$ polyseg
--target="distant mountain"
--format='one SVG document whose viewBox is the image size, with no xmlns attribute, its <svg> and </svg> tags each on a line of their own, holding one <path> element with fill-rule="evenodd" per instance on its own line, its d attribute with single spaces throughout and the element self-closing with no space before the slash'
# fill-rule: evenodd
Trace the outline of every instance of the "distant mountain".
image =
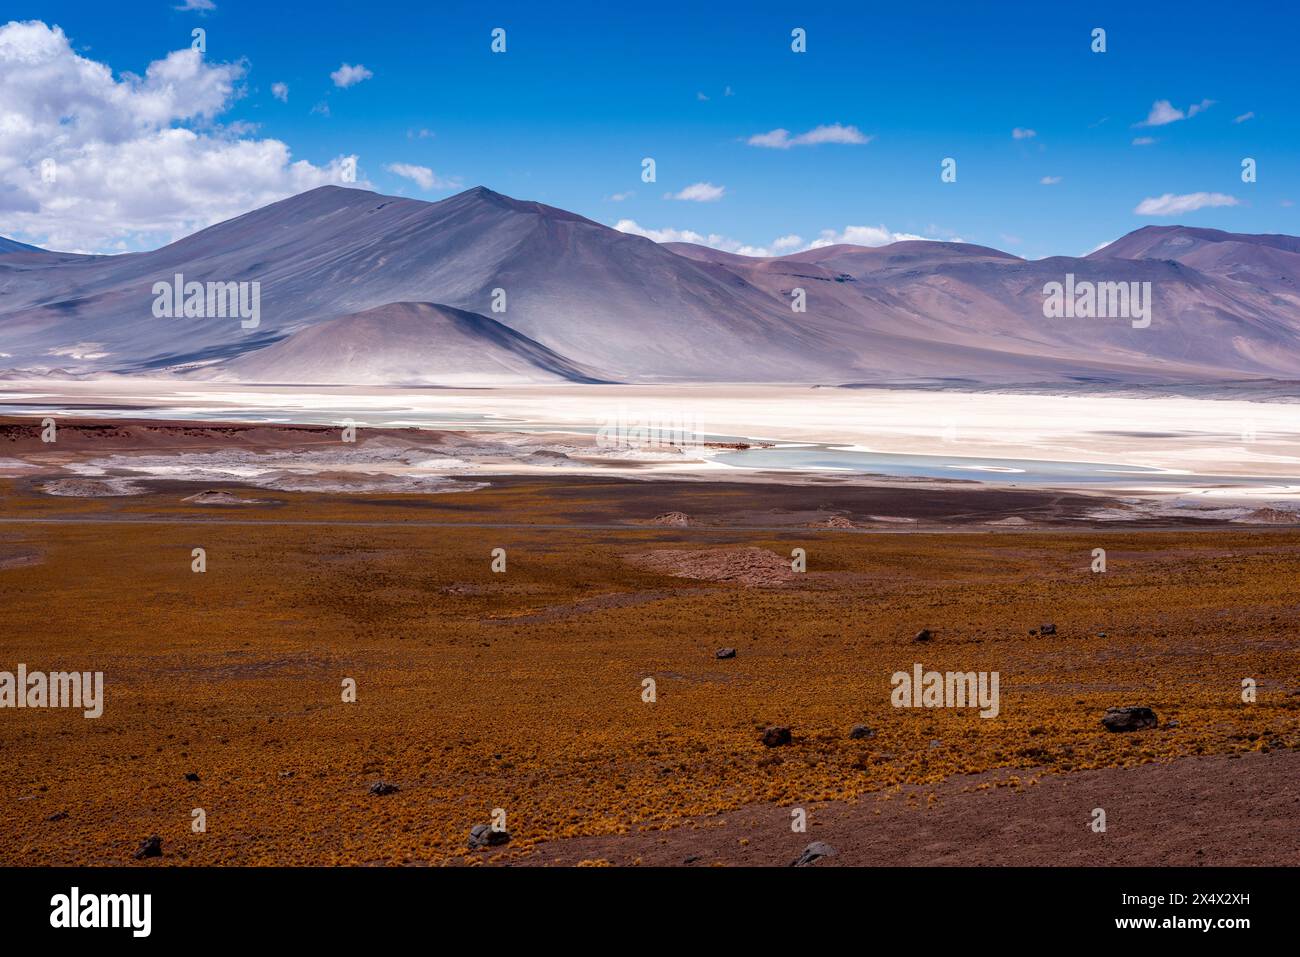
<svg viewBox="0 0 1300 957">
<path fill-rule="evenodd" d="M 26 244 L 0 236 L 0 255 L 16 252 L 45 252 L 38 247 Z"/>
<path fill-rule="evenodd" d="M 279 382 L 708 381 L 831 383 L 966 379 L 997 383 L 1083 380 L 1133 382 L 1300 377 L 1300 239 L 1169 227 L 1142 228 L 1087 257 L 1028 261 L 995 249 L 967 244 L 912 241 L 874 248 L 836 245 L 764 260 L 686 244 L 657 244 L 553 207 L 521 201 L 478 187 L 435 203 L 324 186 L 221 223 L 153 252 L 115 256 L 9 255 L 0 262 L 0 367 L 158 373 Z M 1044 285 L 1067 279 L 1095 282 L 1151 282 L 1154 312 L 1149 328 L 1134 328 L 1128 320 L 1045 318 Z M 153 285 L 179 275 L 187 282 L 260 282 L 260 321 L 254 329 L 228 318 L 155 318 Z M 807 311 L 791 308 L 801 288 Z"/>
<path fill-rule="evenodd" d="M 328 320 L 305 328 L 272 345 L 230 360 L 208 373 L 216 378 L 299 383 L 355 383 L 493 385 L 562 381 L 589 382 L 601 381 L 594 375 L 496 321 L 485 316 L 431 303 L 392 303 L 356 314 Z"/>
</svg>

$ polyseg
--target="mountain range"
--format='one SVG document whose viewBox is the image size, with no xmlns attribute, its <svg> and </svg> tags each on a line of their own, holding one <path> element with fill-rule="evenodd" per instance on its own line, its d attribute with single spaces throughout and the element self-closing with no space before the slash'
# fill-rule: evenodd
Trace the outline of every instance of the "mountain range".
<svg viewBox="0 0 1300 957">
<path fill-rule="evenodd" d="M 745 257 L 691 244 L 654 242 L 539 203 L 516 200 L 479 186 L 435 203 L 327 185 L 247 213 L 150 252 L 103 256 L 55 253 L 0 238 L 0 369 L 183 376 L 248 382 L 484 385 L 533 382 L 789 382 L 827 384 L 878 382 L 1175 382 L 1300 376 L 1300 237 L 1238 234 L 1179 226 L 1143 227 L 1084 257 L 1028 260 L 992 248 L 955 242 L 905 241 L 879 247 L 832 245 L 774 258 Z M 179 274 L 188 282 L 259 282 L 261 315 L 253 328 L 231 318 L 157 318 L 153 286 Z M 1151 283 L 1152 322 L 1142 329 L 1121 318 L 1045 318 L 1044 286 L 1067 278 L 1080 283 Z M 791 308 L 803 289 L 804 312 Z"/>
</svg>

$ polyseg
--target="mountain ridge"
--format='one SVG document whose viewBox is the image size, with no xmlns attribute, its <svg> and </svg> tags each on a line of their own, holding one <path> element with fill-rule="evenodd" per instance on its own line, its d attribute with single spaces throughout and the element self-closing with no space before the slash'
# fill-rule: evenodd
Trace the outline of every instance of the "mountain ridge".
<svg viewBox="0 0 1300 957">
<path fill-rule="evenodd" d="M 0 362 L 15 369 L 69 367 L 74 372 L 275 376 L 272 359 L 319 372 L 330 353 L 326 337 L 306 332 L 327 322 L 406 302 L 432 304 L 497 324 L 548 353 L 539 370 L 520 367 L 510 374 L 549 375 L 562 368 L 584 380 L 635 382 L 711 381 L 832 383 L 962 378 L 1005 383 L 1079 378 L 1133 382 L 1300 377 L 1300 239 L 1174 226 L 1142 227 L 1087 256 L 1030 260 L 976 244 L 909 240 L 872 248 L 841 243 L 770 258 L 746 257 L 688 244 L 659 244 L 543 203 L 514 199 L 479 185 L 434 203 L 338 186 L 322 186 L 219 223 L 152 251 L 105 257 L 20 253 L 0 257 Z M 1067 322 L 1044 318 L 1044 288 L 1069 273 L 1083 281 L 1151 283 L 1155 321 L 1144 330 L 1117 319 Z M 227 319 L 158 319 L 151 314 L 152 286 L 179 274 L 188 282 L 259 282 L 261 315 L 253 330 Z M 477 339 L 445 314 L 426 328 L 462 350 Z M 358 375 L 377 376 L 392 365 L 378 356 L 374 363 L 351 363 Z M 510 349 L 498 355 L 482 325 L 480 345 L 498 360 L 523 361 Z M 424 352 L 433 376 L 456 373 Z M 806 311 L 795 311 L 801 289 Z"/>
</svg>

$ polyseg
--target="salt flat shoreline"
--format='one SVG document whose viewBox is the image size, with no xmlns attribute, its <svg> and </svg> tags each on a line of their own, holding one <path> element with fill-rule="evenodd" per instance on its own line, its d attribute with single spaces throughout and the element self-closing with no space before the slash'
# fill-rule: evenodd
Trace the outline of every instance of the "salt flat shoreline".
<svg viewBox="0 0 1300 957">
<path fill-rule="evenodd" d="M 1006 391 L 940 391 L 918 388 L 838 388 L 786 385 L 577 385 L 471 389 L 376 387 L 290 387 L 114 377 L 89 381 L 10 381 L 0 393 L 0 413 L 38 417 L 49 413 L 108 418 L 160 417 L 196 421 L 263 421 L 269 424 L 338 424 L 350 419 L 359 426 L 591 432 L 610 427 L 694 431 L 707 437 L 792 445 L 816 442 L 846 451 L 1059 463 L 1106 463 L 1145 472 L 1124 489 L 1139 494 L 1251 499 L 1300 499 L 1300 409 L 1288 402 L 1237 398 L 1119 393 L 1029 394 Z M 1263 488 L 1233 489 L 1220 479 L 1198 486 L 1186 478 L 1200 475 L 1278 481 Z M 1160 472 L 1184 477 L 1176 488 L 1160 481 Z M 726 468 L 706 460 L 698 471 Z M 986 480 L 991 477 L 973 470 L 965 477 Z"/>
</svg>

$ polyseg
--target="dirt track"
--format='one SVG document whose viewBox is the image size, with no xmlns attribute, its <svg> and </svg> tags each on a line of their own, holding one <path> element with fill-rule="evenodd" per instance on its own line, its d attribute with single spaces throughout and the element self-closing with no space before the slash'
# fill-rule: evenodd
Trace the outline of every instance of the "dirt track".
<svg viewBox="0 0 1300 957">
<path fill-rule="evenodd" d="M 1294 785 L 1300 773 L 1300 753 L 1293 750 L 1242 755 L 1189 758 L 1126 769 L 1095 770 L 1063 775 L 997 772 L 953 778 L 934 788 L 907 788 L 851 801 L 809 806 L 806 834 L 791 831 L 791 808 L 760 804 L 699 821 L 696 826 L 607 837 L 575 838 L 540 845 L 527 857 L 500 856 L 499 861 L 532 865 L 566 865 L 601 859 L 615 865 L 789 865 L 812 840 L 828 843 L 839 853 L 819 860 L 816 866 L 1049 866 L 1209 866 L 1300 865 L 1300 793 Z M 1107 814 L 1105 834 L 1092 831 L 1093 811 L 1100 806 Z"/>
</svg>

